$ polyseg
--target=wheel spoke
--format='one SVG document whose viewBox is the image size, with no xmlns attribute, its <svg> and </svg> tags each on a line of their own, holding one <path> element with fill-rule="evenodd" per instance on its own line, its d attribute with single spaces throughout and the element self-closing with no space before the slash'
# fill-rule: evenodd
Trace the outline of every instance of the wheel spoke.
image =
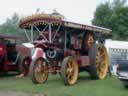
<svg viewBox="0 0 128 96">
<path fill-rule="evenodd" d="M 100 63 L 101 68 L 107 67 L 105 65 L 105 62 L 103 60 L 101 64 Z"/>
<path fill-rule="evenodd" d="M 39 66 L 39 64 L 35 69 L 35 73 L 40 73 L 41 69 Z"/>
<path fill-rule="evenodd" d="M 72 68 L 67 68 L 67 73 L 70 73 L 72 70 Z"/>
<path fill-rule="evenodd" d="M 70 72 L 67 74 L 68 81 L 69 80 L 71 80 L 71 76 L 72 76 Z"/>
<path fill-rule="evenodd" d="M 67 76 L 68 80 L 72 79 L 70 78 L 72 75 L 72 64 L 71 60 L 68 64 L 67 72 Z"/>
<path fill-rule="evenodd" d="M 101 55 L 101 57 L 104 57 L 105 55 L 104 51 Z"/>
<path fill-rule="evenodd" d="M 69 68 L 73 68 L 72 67 L 71 63 L 67 64 L 69 65 Z"/>
<path fill-rule="evenodd" d="M 101 70 L 101 73 L 104 73 L 104 68 L 99 69 Z"/>
</svg>

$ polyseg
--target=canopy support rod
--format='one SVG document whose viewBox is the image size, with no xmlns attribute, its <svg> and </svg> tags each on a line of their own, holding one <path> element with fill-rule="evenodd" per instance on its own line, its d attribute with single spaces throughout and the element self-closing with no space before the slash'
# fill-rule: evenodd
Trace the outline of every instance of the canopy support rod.
<svg viewBox="0 0 128 96">
<path fill-rule="evenodd" d="M 51 23 L 49 23 L 49 40 L 51 44 L 52 42 L 52 38 L 51 40 L 52 36 L 52 32 L 51 34 L 52 28 L 51 27 Z"/>
<path fill-rule="evenodd" d="M 42 32 L 44 32 L 48 26 L 49 25 L 46 25 Z"/>
<path fill-rule="evenodd" d="M 31 25 L 31 40 L 33 43 L 33 25 Z"/>
<path fill-rule="evenodd" d="M 64 50 L 65 52 L 67 48 L 67 30 L 65 29 L 64 33 L 65 37 L 64 35 L 65 38 L 64 47 L 65 45 Z"/>
<path fill-rule="evenodd" d="M 58 26 L 60 27 L 58 27 L 52 40 L 53 42 L 55 38 L 61 27 L 61 25 Z"/>
<path fill-rule="evenodd" d="M 36 26 L 34 26 L 41 36 L 43 36 L 43 37 L 47 42 L 48 40 L 47 39 L 42 33 Z M 48 27 L 46 26 L 44 29 L 45 29 Z M 44 31 L 46 30 L 42 30 Z"/>
<path fill-rule="evenodd" d="M 28 35 L 25 29 L 24 28 L 24 32 L 29 42 L 31 42 L 31 40 Z"/>
</svg>

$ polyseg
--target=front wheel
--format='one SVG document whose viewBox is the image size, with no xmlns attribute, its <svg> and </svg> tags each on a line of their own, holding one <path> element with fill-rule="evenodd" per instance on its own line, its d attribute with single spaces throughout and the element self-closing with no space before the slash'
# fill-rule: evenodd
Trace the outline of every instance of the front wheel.
<svg viewBox="0 0 128 96">
<path fill-rule="evenodd" d="M 77 62 L 74 57 L 68 56 L 70 57 L 66 57 L 62 63 L 61 69 L 62 73 L 61 71 L 61 76 L 64 81 L 65 85 L 72 85 L 76 83 L 78 78 L 78 74 L 79 70 L 78 72 L 78 66 Z"/>
<path fill-rule="evenodd" d="M 45 59 L 41 57 L 42 58 L 37 58 L 34 63 L 33 66 L 31 73 L 32 72 L 31 74 L 32 82 L 37 84 L 41 83 L 45 83 L 46 82 L 48 77 L 48 73 L 46 64 L 46 60 Z"/>
</svg>

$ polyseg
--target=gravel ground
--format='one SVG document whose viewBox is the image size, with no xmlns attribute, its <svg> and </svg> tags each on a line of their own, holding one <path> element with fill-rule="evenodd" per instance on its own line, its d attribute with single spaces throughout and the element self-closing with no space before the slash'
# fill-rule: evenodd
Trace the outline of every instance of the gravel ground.
<svg viewBox="0 0 128 96">
<path fill-rule="evenodd" d="M 18 92 L 8 91 L 6 92 L 0 91 L 0 96 L 48 96 L 46 95 L 41 94 L 37 94 L 33 93 L 35 94 L 29 93 Z"/>
</svg>

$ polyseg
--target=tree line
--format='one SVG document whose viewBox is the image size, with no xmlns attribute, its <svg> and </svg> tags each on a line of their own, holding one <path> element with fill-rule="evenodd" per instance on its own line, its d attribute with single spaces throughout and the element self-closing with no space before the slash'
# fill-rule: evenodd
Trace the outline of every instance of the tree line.
<svg viewBox="0 0 128 96">
<path fill-rule="evenodd" d="M 112 30 L 111 37 L 112 39 L 119 40 L 128 40 L 128 11 L 127 0 L 113 0 L 113 2 L 106 1 L 105 3 L 102 3 L 98 6 L 97 7 L 95 12 L 94 17 L 92 21 L 92 24 L 95 25 L 104 27 L 108 28 Z"/>
<path fill-rule="evenodd" d="M 25 37 L 25 35 L 23 29 L 20 29 L 19 26 L 20 16 L 16 13 L 15 12 L 11 18 L 7 18 L 5 22 L 6 23 L 1 24 L 0 27 L 0 34 L 8 35 L 13 36 L 18 36 Z M 28 40 L 26 38 L 22 38 L 24 39 L 20 40 L 20 42 Z"/>
</svg>

